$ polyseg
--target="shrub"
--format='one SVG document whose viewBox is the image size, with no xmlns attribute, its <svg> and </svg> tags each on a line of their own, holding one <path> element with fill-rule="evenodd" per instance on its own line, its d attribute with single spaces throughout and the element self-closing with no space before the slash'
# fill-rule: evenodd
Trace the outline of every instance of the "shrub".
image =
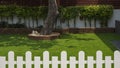
<svg viewBox="0 0 120 68">
<path fill-rule="evenodd" d="M 79 16 L 85 19 L 86 20 L 87 19 L 90 23 L 90 27 L 91 25 L 91 21 L 93 18 L 96 22 L 96 20 L 100 20 L 100 21 L 104 23 L 102 24 L 107 24 L 105 22 L 112 17 L 113 11 L 113 6 L 109 5 L 91 5 L 87 6 L 72 6 L 61 8 L 60 15 L 61 18 L 64 19 L 69 20 Z"/>
<path fill-rule="evenodd" d="M 100 20 L 102 22 L 101 26 L 104 27 L 108 26 L 107 25 L 108 18 L 109 19 L 110 19 L 113 13 L 113 6 L 109 5 L 90 5 L 88 6 L 73 6 L 63 7 L 59 7 L 59 13 L 60 11 L 59 18 L 63 20 L 63 21 L 66 20 L 69 22 L 70 19 L 74 19 L 79 16 L 82 18 L 84 18 L 84 20 L 88 20 L 90 23 L 93 18 L 96 22 L 96 20 Z M 26 17 L 31 17 L 37 20 L 38 19 L 40 18 L 45 19 L 47 15 L 48 9 L 46 6 L 30 7 L 23 6 L 11 5 L 0 5 L 0 16 L 2 20 L 2 17 L 12 17 L 12 19 L 15 14 L 16 16 L 25 18 Z"/>
</svg>

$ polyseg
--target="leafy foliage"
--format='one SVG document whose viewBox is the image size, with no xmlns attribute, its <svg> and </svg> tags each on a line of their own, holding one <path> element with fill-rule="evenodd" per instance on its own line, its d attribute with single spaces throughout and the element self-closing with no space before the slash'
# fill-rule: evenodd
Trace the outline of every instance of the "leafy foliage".
<svg viewBox="0 0 120 68">
<path fill-rule="evenodd" d="M 81 16 L 85 17 L 89 19 L 97 18 L 103 20 L 109 19 L 112 15 L 113 11 L 113 7 L 110 5 L 91 5 L 89 6 L 77 6 L 61 7 L 59 8 L 60 14 L 59 16 L 68 20 L 76 17 L 81 15 Z M 21 17 L 26 16 L 33 16 L 37 17 L 36 16 L 41 18 L 45 18 L 47 15 L 47 10 L 48 10 L 46 6 L 32 7 L 26 7 L 14 5 L 0 5 L 0 16 L 7 16 L 14 15 L 14 14 L 18 16 L 23 16 Z"/>
<path fill-rule="evenodd" d="M 43 6 L 35 7 L 27 7 L 23 6 L 11 5 L 0 5 L 0 16 L 2 17 L 6 16 L 4 17 L 9 16 L 14 16 L 15 15 L 19 17 L 31 17 L 29 16 L 33 17 L 37 17 L 44 18 L 47 16 L 47 7 Z"/>
<path fill-rule="evenodd" d="M 63 7 L 59 7 L 59 13 L 60 11 L 59 16 L 59 18 L 63 20 L 67 20 L 74 19 L 77 17 L 79 17 L 79 16 L 84 18 L 89 21 L 94 20 L 92 19 L 96 20 L 100 20 L 104 24 L 105 21 L 106 23 L 108 19 L 110 19 L 113 13 L 113 6 L 109 5 L 91 5 L 87 6 L 73 6 Z M 45 6 L 31 7 L 25 6 L 9 5 L 0 5 L 0 17 L 12 17 L 16 15 L 16 16 L 21 17 L 25 17 L 23 18 L 27 17 L 31 17 L 35 19 L 39 19 L 40 18 L 45 19 L 47 16 L 48 8 Z"/>
<path fill-rule="evenodd" d="M 95 20 L 100 20 L 101 22 L 105 22 L 112 17 L 113 11 L 113 6 L 109 5 L 91 5 L 87 6 L 73 6 L 65 7 L 61 8 L 60 12 L 60 16 L 62 19 L 71 20 L 69 19 L 74 19 L 74 18 L 79 16 L 84 18 L 88 20 L 89 22 L 94 19 Z"/>
</svg>

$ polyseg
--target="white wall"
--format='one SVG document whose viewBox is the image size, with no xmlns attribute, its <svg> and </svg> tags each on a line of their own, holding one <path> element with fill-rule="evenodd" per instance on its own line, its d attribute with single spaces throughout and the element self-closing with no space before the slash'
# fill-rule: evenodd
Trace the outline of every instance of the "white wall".
<svg viewBox="0 0 120 68">
<path fill-rule="evenodd" d="M 115 9 L 113 13 L 113 14 L 112 18 L 108 21 L 109 25 L 108 23 L 108 27 L 113 27 L 114 29 L 115 25 L 115 20 L 120 20 L 120 9 Z M 79 19 L 78 17 L 76 20 L 76 28 L 85 28 L 85 26 L 84 21 Z M 32 18 L 28 18 L 27 20 L 26 18 L 26 23 L 25 23 L 28 28 L 30 22 L 30 26 L 31 28 L 36 27 L 36 22 L 34 19 L 34 23 L 35 23 L 33 27 L 32 21 L 33 23 Z M 64 22 L 66 23 L 62 23 L 62 28 L 68 28 L 67 25 L 67 21 Z M 17 23 L 19 21 L 17 17 L 15 15 L 14 18 L 13 23 Z M 70 26 L 72 28 L 75 26 L 72 24 L 74 24 L 73 20 L 68 21 L 71 23 Z M 44 22 L 41 18 L 39 21 L 39 25 L 43 25 L 43 21 Z M 100 28 L 100 23 L 98 20 L 97 23 L 96 27 L 99 28 Z M 59 19 L 57 22 L 57 26 L 61 26 L 60 23 Z M 10 24 L 12 24 L 12 22 L 10 18 L 8 20 L 9 25 Z M 90 25 L 89 27 L 89 23 L 87 20 L 87 26 L 89 29 Z M 92 20 L 92 27 L 94 27 L 94 23 Z M 24 23 L 24 21 L 22 18 L 21 23 Z M 6 21 L 5 17 L 2 21 Z M 0 21 L 1 21 L 1 20 L 0 19 Z"/>
<path fill-rule="evenodd" d="M 115 20 L 120 20 L 120 9 L 115 9 L 113 15 L 113 16 L 109 21 L 109 25 L 108 23 L 109 27 L 115 27 Z"/>
</svg>

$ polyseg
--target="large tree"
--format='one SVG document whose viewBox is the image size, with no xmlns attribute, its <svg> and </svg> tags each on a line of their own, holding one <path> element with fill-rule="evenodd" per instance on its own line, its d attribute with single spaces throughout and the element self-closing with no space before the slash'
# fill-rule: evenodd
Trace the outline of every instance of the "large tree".
<svg viewBox="0 0 120 68">
<path fill-rule="evenodd" d="M 54 28 L 54 25 L 57 21 L 57 17 L 59 13 L 58 10 L 58 8 L 56 0 L 48 0 L 48 5 L 49 3 L 48 8 L 48 14 L 46 20 L 45 18 L 44 26 L 41 32 L 41 34 L 46 35 L 47 35 L 51 34 Z"/>
</svg>

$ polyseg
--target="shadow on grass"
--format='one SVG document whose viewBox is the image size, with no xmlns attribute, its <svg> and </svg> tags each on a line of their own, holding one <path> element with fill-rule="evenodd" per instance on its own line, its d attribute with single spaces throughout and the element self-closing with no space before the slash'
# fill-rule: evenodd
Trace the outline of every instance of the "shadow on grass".
<svg viewBox="0 0 120 68">
<path fill-rule="evenodd" d="M 56 44 L 58 43 L 54 40 L 53 41 L 47 40 L 48 41 L 44 40 L 30 40 L 29 37 L 28 39 L 26 35 L 1 35 L 0 38 L 0 47 L 4 47 L 15 46 L 23 46 L 23 45 L 27 46 L 31 46 L 31 49 L 37 50 L 42 48 L 43 49 L 47 49 L 55 45 Z"/>
<path fill-rule="evenodd" d="M 82 40 L 87 41 L 94 40 L 96 39 L 90 38 L 76 38 L 76 40 Z"/>
<path fill-rule="evenodd" d="M 70 48 L 76 48 L 76 46 L 75 46 L 74 46 L 71 45 L 66 47 Z"/>
<path fill-rule="evenodd" d="M 83 37 L 83 38 L 78 37 L 71 34 L 64 34 L 60 37 L 60 39 L 72 39 L 72 40 L 77 40 L 80 41 L 80 40 L 84 40 L 84 41 L 91 41 L 91 40 L 96 40 L 94 38 L 85 38 Z M 67 40 L 66 41 L 67 41 Z M 69 40 L 68 41 L 69 41 Z"/>
<path fill-rule="evenodd" d="M 103 43 L 104 41 L 104 45 L 105 44 L 113 51 L 117 50 L 117 48 L 113 45 L 111 41 L 117 38 L 114 37 L 117 36 L 113 33 L 96 33 L 96 34 L 102 41 Z"/>
<path fill-rule="evenodd" d="M 49 41 L 42 40 L 44 41 L 40 40 L 42 41 L 38 41 L 39 43 L 35 45 L 30 45 L 33 47 L 31 49 L 37 50 L 40 49 L 46 49 L 50 48 L 58 43 L 54 40 L 52 41 L 49 40 Z"/>
</svg>

